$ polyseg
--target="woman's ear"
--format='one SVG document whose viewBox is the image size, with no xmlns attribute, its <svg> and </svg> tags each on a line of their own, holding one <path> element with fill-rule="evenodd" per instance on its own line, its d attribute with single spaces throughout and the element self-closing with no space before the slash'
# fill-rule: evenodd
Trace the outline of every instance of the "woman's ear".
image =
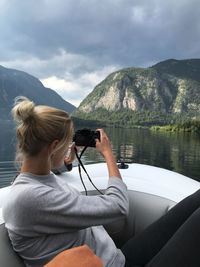
<svg viewBox="0 0 200 267">
<path fill-rule="evenodd" d="M 59 140 L 54 140 L 49 146 L 49 150 L 50 154 L 53 154 L 59 142 Z"/>
</svg>

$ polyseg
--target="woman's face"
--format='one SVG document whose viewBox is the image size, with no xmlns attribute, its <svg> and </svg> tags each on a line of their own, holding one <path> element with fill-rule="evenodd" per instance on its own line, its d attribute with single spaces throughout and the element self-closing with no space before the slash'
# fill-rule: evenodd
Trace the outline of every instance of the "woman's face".
<svg viewBox="0 0 200 267">
<path fill-rule="evenodd" d="M 64 160 L 66 157 L 68 150 L 69 145 L 67 142 L 65 145 L 55 152 L 54 152 L 52 157 L 51 164 L 52 165 L 51 168 L 58 168 L 62 166 L 64 162 Z"/>
</svg>

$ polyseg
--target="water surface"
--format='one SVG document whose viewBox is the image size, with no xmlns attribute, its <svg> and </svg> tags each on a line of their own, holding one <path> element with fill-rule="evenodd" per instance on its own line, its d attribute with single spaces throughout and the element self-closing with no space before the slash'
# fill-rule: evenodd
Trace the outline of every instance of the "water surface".
<svg viewBox="0 0 200 267">
<path fill-rule="evenodd" d="M 184 133 L 153 132 L 149 130 L 139 129 L 128 129 L 104 128 L 111 141 L 113 150 L 117 160 L 121 162 L 136 163 L 146 164 L 172 170 L 200 181 L 200 136 L 194 134 Z M 14 125 L 8 122 L 4 123 L 0 122 L 0 141 L 1 139 L 0 148 L 0 188 L 10 184 L 17 172 L 14 166 L 14 162 L 16 142 L 15 136 Z M 84 164 L 91 164 L 104 161 L 101 155 L 94 149 L 88 149 L 83 156 L 83 160 Z"/>
</svg>

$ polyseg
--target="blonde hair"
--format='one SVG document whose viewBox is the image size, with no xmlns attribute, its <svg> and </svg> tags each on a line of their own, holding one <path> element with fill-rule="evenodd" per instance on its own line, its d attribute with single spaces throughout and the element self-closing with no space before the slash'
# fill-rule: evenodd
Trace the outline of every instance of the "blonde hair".
<svg viewBox="0 0 200 267">
<path fill-rule="evenodd" d="M 34 102 L 23 96 L 18 96 L 20 97 L 15 98 L 15 103 L 12 111 L 14 119 L 18 121 L 19 123 L 16 129 L 16 134 L 18 142 L 17 148 L 16 161 L 23 159 L 24 155 L 34 156 L 38 154 L 42 149 L 45 145 L 49 144 L 55 140 L 60 140 L 56 150 L 58 150 L 65 145 L 70 142 L 73 134 L 73 124 L 71 119 L 67 112 L 62 110 L 47 106 L 35 106 Z"/>
</svg>

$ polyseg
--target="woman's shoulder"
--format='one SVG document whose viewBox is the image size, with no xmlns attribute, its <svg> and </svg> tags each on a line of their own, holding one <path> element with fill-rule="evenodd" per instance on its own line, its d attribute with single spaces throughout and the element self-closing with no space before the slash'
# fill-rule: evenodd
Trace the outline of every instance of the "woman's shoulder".
<svg viewBox="0 0 200 267">
<path fill-rule="evenodd" d="M 12 185 L 6 202 L 4 206 L 3 205 L 3 209 L 9 211 L 15 209 L 17 210 L 20 209 L 20 211 L 26 212 L 31 209 L 35 209 L 39 205 L 45 200 L 47 195 L 51 194 L 52 196 L 53 188 L 54 187 L 51 187 L 42 182 L 38 179 L 33 179 L 33 174 L 29 174 L 25 173 L 27 174 L 20 174 Z"/>
<path fill-rule="evenodd" d="M 56 188 L 56 186 L 59 182 L 55 175 L 56 174 L 51 173 L 46 175 L 37 175 L 30 173 L 20 173 L 12 185 L 12 191 L 15 190 L 26 190 L 30 191 L 35 188 L 40 189 L 38 188 L 46 190 L 48 187 L 51 188 Z"/>
<path fill-rule="evenodd" d="M 30 173 L 21 173 L 17 178 L 15 182 L 13 183 L 10 194 L 12 194 L 17 195 L 20 199 L 25 198 L 31 199 L 33 198 L 40 197 L 42 200 L 50 194 L 52 197 L 54 194 L 58 195 L 59 193 L 63 194 L 64 192 L 69 194 L 72 190 L 73 191 L 67 184 L 67 183 L 53 173 L 51 173 L 47 175 L 37 175 Z"/>
<path fill-rule="evenodd" d="M 18 176 L 12 185 L 9 194 L 10 199 L 11 199 L 16 202 L 20 201 L 20 202 L 24 201 L 27 202 L 31 201 L 36 198 L 40 195 L 52 189 L 53 188 L 49 186 L 47 182 L 48 178 L 51 179 L 51 175 L 45 175 L 42 180 L 42 176 L 38 176 L 30 173 L 23 173 L 18 175 Z"/>
</svg>

